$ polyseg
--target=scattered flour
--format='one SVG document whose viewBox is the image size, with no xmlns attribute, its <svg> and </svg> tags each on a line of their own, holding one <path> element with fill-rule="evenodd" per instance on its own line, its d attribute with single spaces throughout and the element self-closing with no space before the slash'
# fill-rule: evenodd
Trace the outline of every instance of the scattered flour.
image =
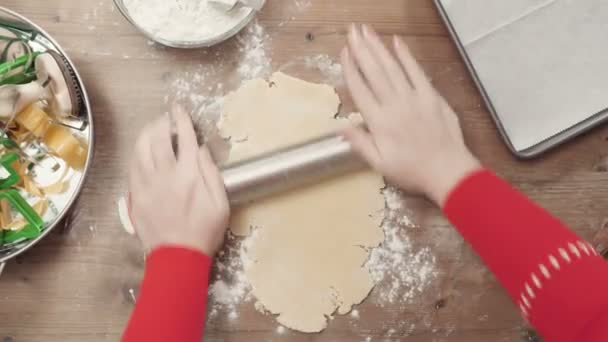
<svg viewBox="0 0 608 342">
<path fill-rule="evenodd" d="M 269 46 L 270 37 L 265 31 L 264 27 L 256 22 L 247 28 L 246 32 L 238 38 L 241 55 L 237 71 L 242 80 L 247 80 L 262 77 L 266 77 L 270 75 L 272 71 L 271 59 L 269 56 Z"/>
<path fill-rule="evenodd" d="M 412 223 L 404 212 L 406 208 L 400 193 L 392 188 L 387 188 L 384 193 L 387 204 L 387 215 L 383 224 L 383 228 L 385 235 L 385 242 L 379 247 L 373 250 L 366 265 L 369 269 L 376 284 L 375 292 L 378 296 L 378 304 L 382 306 L 397 303 L 408 303 L 424 290 L 437 275 L 435 258 L 428 247 L 416 249 L 407 235 L 406 227 L 413 227 Z"/>
<path fill-rule="evenodd" d="M 229 235 L 225 246 L 216 259 L 216 277 L 209 287 L 210 305 L 211 310 L 209 315 L 211 319 L 215 317 L 221 312 L 226 313 L 229 320 L 237 320 L 239 317 L 239 309 L 242 303 L 250 302 L 252 298 L 251 293 L 251 288 L 245 275 L 244 268 L 250 261 L 246 259 L 246 255 L 245 250 L 249 247 L 252 236 L 242 241 Z"/>
<path fill-rule="evenodd" d="M 328 84 L 337 88 L 344 86 L 343 71 L 342 65 L 327 54 L 320 54 L 316 55 L 312 55 L 293 59 L 288 62 L 281 65 L 277 70 L 289 74 L 293 73 L 297 74 L 300 70 L 301 66 L 308 70 L 316 71 L 313 82 L 320 82 Z"/>
<path fill-rule="evenodd" d="M 302 11 L 302 10 L 306 9 L 312 5 L 312 0 L 294 0 L 294 3 L 298 10 Z"/>
<path fill-rule="evenodd" d="M 115 12 L 116 9 L 113 2 L 111 1 L 102 0 L 97 3 L 90 6 L 91 11 L 84 14 L 82 18 L 84 22 L 88 24 L 86 28 L 90 31 L 95 31 L 98 27 L 96 26 L 104 24 L 104 12 Z M 114 27 L 120 24 L 117 22 L 113 22 Z"/>
<path fill-rule="evenodd" d="M 278 22 L 278 26 L 282 27 L 289 24 L 294 21 L 296 17 L 308 10 L 312 5 L 312 0 L 282 0 L 282 6 L 280 6 L 280 17 L 285 19 L 281 20 L 283 21 Z"/>
<path fill-rule="evenodd" d="M 304 57 L 304 60 L 306 67 L 318 70 L 322 75 L 324 77 L 324 81 L 334 86 L 340 86 L 343 82 L 343 72 L 342 65 L 334 60 L 327 54 L 318 54 L 320 55 Z"/>
<path fill-rule="evenodd" d="M 286 328 L 282 326 L 278 326 L 276 330 L 276 333 L 280 335 L 281 335 L 285 334 L 286 330 Z"/>
<path fill-rule="evenodd" d="M 355 309 L 353 311 L 352 309 L 350 316 L 354 319 L 359 319 L 360 317 L 359 311 Z"/>
<path fill-rule="evenodd" d="M 91 8 L 91 12 L 85 13 L 83 17 L 84 20 L 88 22 L 94 21 L 98 21 L 97 20 L 101 13 L 107 10 L 114 12 L 116 10 L 113 1 L 102 0 L 95 3 L 97 4 L 93 4 L 89 7 Z"/>
<path fill-rule="evenodd" d="M 182 72 L 170 82 L 170 95 L 165 97 L 165 103 L 176 101 L 185 104 L 192 113 L 195 119 L 202 123 L 221 119 L 220 115 L 223 107 L 225 94 L 238 88 L 242 81 L 259 77 L 268 77 L 272 71 L 271 59 L 269 51 L 270 47 L 270 38 L 263 27 L 256 21 L 249 25 L 237 38 L 238 55 L 236 59 L 237 67 L 235 71 L 230 62 L 219 53 L 213 57 L 211 62 L 198 64 L 194 69 Z"/>
<path fill-rule="evenodd" d="M 213 6 L 206 0 L 124 0 L 124 4 L 133 20 L 145 31 L 156 37 L 166 40 L 193 43 L 214 39 L 234 29 L 250 15 L 252 10 L 244 7 L 229 12 L 225 12 Z"/>
<path fill-rule="evenodd" d="M 198 70 L 191 72 L 186 72 L 178 78 L 174 80 L 171 86 L 173 93 L 174 100 L 181 102 L 186 102 L 189 106 L 192 113 L 195 118 L 217 118 L 221 113 L 224 101 L 224 97 L 222 89 L 223 87 L 221 83 L 210 83 L 215 84 L 214 88 L 201 90 L 200 86 L 208 83 L 219 76 L 215 68 L 208 65 L 201 65 Z M 169 97 L 165 97 L 165 102 L 169 102 Z"/>
</svg>

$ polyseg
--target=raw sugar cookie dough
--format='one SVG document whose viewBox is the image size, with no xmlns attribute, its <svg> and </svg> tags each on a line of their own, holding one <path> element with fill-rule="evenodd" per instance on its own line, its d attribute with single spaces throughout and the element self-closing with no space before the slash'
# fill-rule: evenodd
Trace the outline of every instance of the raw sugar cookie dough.
<svg viewBox="0 0 608 342">
<path fill-rule="evenodd" d="M 275 196 L 235 210 L 231 225 L 232 233 L 241 236 L 252 235 L 247 253 L 246 275 L 252 287 L 253 294 L 266 311 L 276 316 L 279 323 L 301 332 L 319 332 L 327 326 L 327 318 L 335 313 L 345 314 L 367 297 L 374 285 L 368 269 L 364 265 L 369 256 L 369 250 L 379 245 L 384 239 L 380 226 L 386 203 L 380 190 L 385 186 L 382 177 L 371 171 L 362 171 Z M 340 100 L 331 86 L 310 83 L 276 72 L 269 80 L 257 79 L 246 82 L 239 90 L 227 96 L 220 128 L 224 137 L 230 137 L 232 145 L 230 161 L 237 161 L 319 136 L 344 126 L 347 120 L 334 118 L 340 106 Z"/>
</svg>

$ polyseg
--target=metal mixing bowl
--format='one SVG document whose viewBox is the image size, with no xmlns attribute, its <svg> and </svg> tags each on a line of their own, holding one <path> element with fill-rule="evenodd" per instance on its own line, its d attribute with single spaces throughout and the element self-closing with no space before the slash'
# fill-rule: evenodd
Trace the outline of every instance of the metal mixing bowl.
<svg viewBox="0 0 608 342">
<path fill-rule="evenodd" d="M 129 12 L 125 5 L 123 0 L 114 0 L 115 5 L 126 19 L 145 36 L 151 40 L 169 47 L 187 49 L 193 49 L 213 46 L 227 40 L 235 35 L 239 32 L 253 20 L 256 15 L 256 10 L 251 9 L 249 14 L 240 22 L 228 31 L 215 37 L 212 37 L 208 39 L 199 41 L 170 41 L 157 37 L 143 29 L 143 28 L 136 23 L 129 14 Z"/>
<path fill-rule="evenodd" d="M 23 16 L 3 7 L 0 6 L 0 21 L 35 35 L 34 44 L 47 50 L 53 50 L 62 55 L 76 78 L 83 97 L 83 104 L 79 116 L 87 126 L 80 137 L 88 143 L 88 154 L 86 163 L 75 189 L 69 198 L 65 206 L 59 210 L 58 215 L 49 223 L 38 237 L 32 240 L 25 241 L 11 245 L 0 246 L 0 273 L 4 267 L 6 261 L 19 255 L 32 247 L 49 234 L 67 216 L 77 199 L 81 191 L 91 166 L 94 148 L 93 119 L 89 99 L 82 80 L 73 63 L 57 42 L 44 30 Z"/>
</svg>

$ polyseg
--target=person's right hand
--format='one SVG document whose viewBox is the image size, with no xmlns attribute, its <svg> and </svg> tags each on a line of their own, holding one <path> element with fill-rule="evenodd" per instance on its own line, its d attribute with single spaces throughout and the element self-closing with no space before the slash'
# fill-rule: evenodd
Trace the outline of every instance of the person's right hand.
<svg viewBox="0 0 608 342">
<path fill-rule="evenodd" d="M 145 248 L 149 251 L 162 246 L 170 246 L 185 247 L 203 252 L 212 257 L 221 247 L 227 229 L 230 209 L 223 179 L 206 146 L 199 148 L 190 116 L 181 109 L 176 107 L 174 113 L 177 129 L 178 155 L 175 155 L 172 145 L 170 118 L 166 116 L 155 121 L 144 128 L 136 144 L 134 159 L 130 170 L 129 189 L 130 215 L 136 232 Z"/>
<path fill-rule="evenodd" d="M 440 206 L 444 204 L 449 192 L 467 175 L 480 168 L 480 164 L 466 147 L 457 116 L 431 84 L 403 41 L 394 36 L 393 43 L 397 58 L 386 48 L 376 33 L 366 25 L 361 29 L 353 24 L 348 37 L 348 46 L 342 51 L 342 61 L 347 86 L 370 131 L 359 128 L 350 128 L 343 133 L 355 148 L 373 167 L 386 176 L 389 180 L 405 190 L 423 193 Z"/>
</svg>

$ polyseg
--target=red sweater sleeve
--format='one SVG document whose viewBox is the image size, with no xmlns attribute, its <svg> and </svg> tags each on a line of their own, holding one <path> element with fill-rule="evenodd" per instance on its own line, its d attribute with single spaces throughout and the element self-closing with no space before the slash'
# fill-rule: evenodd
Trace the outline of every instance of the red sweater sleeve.
<svg viewBox="0 0 608 342">
<path fill-rule="evenodd" d="M 123 338 L 125 342 L 146 342 L 163 341 L 198 342 L 202 341 L 205 318 L 209 274 L 212 261 L 208 256 L 196 251 L 175 247 L 163 247 L 153 251 L 147 258 L 144 279 L 141 286 L 140 294 Z"/>
<path fill-rule="evenodd" d="M 531 322 L 548 342 L 575 342 L 608 341 L 608 292 L 605 287 L 608 282 L 608 266 L 591 245 L 583 240 L 544 210 L 532 202 L 505 182 L 488 171 L 479 171 L 469 176 L 451 192 L 444 208 L 446 215 L 494 273 L 520 309 L 524 317 Z"/>
</svg>

